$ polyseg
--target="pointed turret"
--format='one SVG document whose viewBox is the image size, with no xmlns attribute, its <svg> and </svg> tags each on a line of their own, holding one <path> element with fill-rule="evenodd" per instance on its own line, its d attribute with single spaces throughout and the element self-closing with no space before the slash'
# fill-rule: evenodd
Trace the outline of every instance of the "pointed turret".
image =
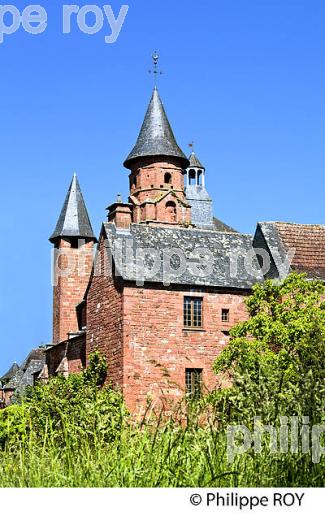
<svg viewBox="0 0 325 520">
<path fill-rule="evenodd" d="M 124 163 L 124 166 L 129 169 L 132 169 L 132 164 L 135 159 L 149 157 L 162 156 L 181 159 L 182 165 L 185 169 L 188 166 L 189 162 L 185 155 L 178 145 L 169 122 L 163 105 L 158 92 L 157 87 L 155 87 L 139 134 L 137 141 L 134 147 Z"/>
<path fill-rule="evenodd" d="M 96 241 L 76 174 L 74 175 L 70 186 L 54 232 L 49 239 L 54 244 L 53 265 L 53 344 L 58 343 L 67 339 L 69 333 L 78 331 L 78 322 L 76 308 L 83 299 L 89 280 L 93 264 L 93 246 Z"/>
<path fill-rule="evenodd" d="M 95 236 L 91 225 L 87 210 L 76 174 L 74 175 L 71 183 L 55 229 L 49 240 L 54 244 L 59 237 L 67 237 L 94 239 L 95 241 Z"/>
</svg>

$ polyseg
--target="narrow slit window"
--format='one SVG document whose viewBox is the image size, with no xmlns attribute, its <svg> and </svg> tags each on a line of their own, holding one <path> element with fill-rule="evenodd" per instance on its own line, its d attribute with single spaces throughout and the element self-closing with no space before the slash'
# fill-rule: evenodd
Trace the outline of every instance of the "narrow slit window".
<svg viewBox="0 0 325 520">
<path fill-rule="evenodd" d="M 172 176 L 171 174 L 167 172 L 166 174 L 165 172 L 164 179 L 165 184 L 171 184 L 172 180 Z"/>
</svg>

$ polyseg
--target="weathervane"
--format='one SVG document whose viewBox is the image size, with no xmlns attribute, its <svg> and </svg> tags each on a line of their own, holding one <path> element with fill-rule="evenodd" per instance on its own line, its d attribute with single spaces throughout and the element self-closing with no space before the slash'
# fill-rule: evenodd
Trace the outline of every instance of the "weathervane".
<svg viewBox="0 0 325 520">
<path fill-rule="evenodd" d="M 191 150 L 192 148 L 192 152 L 195 153 L 194 146 L 194 140 L 192 140 L 192 142 L 188 145 Z"/>
<path fill-rule="evenodd" d="M 163 71 L 159 71 L 158 68 L 159 54 L 155 50 L 154 53 L 152 54 L 152 58 L 154 66 L 154 68 L 153 70 L 149 70 L 149 73 L 153 73 L 154 75 L 154 81 L 156 87 L 157 85 L 157 75 L 160 74 L 161 76 L 162 72 Z"/>
</svg>

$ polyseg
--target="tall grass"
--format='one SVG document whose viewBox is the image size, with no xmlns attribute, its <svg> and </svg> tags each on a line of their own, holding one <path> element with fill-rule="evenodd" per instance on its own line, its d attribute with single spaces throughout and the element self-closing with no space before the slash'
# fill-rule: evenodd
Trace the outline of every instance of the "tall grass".
<svg viewBox="0 0 325 520">
<path fill-rule="evenodd" d="M 0 487 L 249 487 L 324 486 L 325 458 L 318 464 L 313 464 L 311 454 L 270 454 L 268 439 L 264 440 L 262 452 L 257 455 L 252 449 L 235 457 L 232 463 L 228 463 L 227 448 L 227 424 L 248 421 L 247 427 L 252 426 L 252 420 L 258 408 L 254 399 L 256 387 L 245 384 L 238 394 L 218 392 L 214 397 L 211 393 L 197 402 L 185 400 L 177 405 L 168 417 L 153 410 L 148 402 L 148 409 L 141 422 L 135 420 L 127 411 L 121 395 L 109 387 L 102 385 L 106 367 L 99 354 L 95 352 L 86 370 L 79 374 L 70 375 L 67 379 L 60 377 L 52 378 L 47 385 L 37 385 L 29 390 L 18 403 L 0 411 Z M 264 398 L 265 418 L 272 407 Z"/>
<path fill-rule="evenodd" d="M 163 425 L 157 423 L 155 427 L 151 424 L 134 425 L 124 418 L 121 429 L 111 441 L 107 441 L 97 429 L 83 432 L 64 416 L 60 428 L 60 438 L 55 425 L 48 423 L 42 435 L 38 436 L 30 427 L 24 435 L 18 434 L 10 439 L 0 451 L 0 487 L 201 487 L 216 486 L 220 487 L 299 486 L 324 486 L 324 462 L 317 464 L 312 463 L 310 454 L 293 454 L 271 455 L 266 444 L 261 454 L 255 454 L 251 451 L 237 456 L 232 464 L 228 464 L 226 436 L 225 432 L 211 425 L 200 426 L 197 421 L 189 419 L 186 427 L 180 425 L 171 419 Z"/>
</svg>

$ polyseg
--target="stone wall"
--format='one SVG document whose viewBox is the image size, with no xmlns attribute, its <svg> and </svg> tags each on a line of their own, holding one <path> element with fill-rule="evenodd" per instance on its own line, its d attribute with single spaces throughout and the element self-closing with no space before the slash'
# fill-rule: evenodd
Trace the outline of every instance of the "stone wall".
<svg viewBox="0 0 325 520">
<path fill-rule="evenodd" d="M 53 343 L 56 344 L 67 339 L 68 333 L 78 331 L 78 325 L 76 307 L 82 300 L 89 281 L 93 263 L 93 241 L 85 241 L 84 244 L 77 248 L 72 247 L 71 241 L 67 239 L 60 239 L 54 251 L 53 296 Z"/>
<path fill-rule="evenodd" d="M 128 407 L 133 411 L 145 408 L 149 396 L 156 404 L 164 403 L 168 409 L 170 403 L 183 398 L 185 390 L 185 368 L 197 368 L 203 370 L 203 387 L 208 391 L 223 383 L 213 373 L 212 367 L 216 358 L 228 342 L 228 331 L 235 324 L 247 318 L 243 292 L 219 292 L 213 289 L 202 292 L 192 292 L 182 287 L 174 288 L 138 288 L 130 286 L 124 289 L 123 319 L 124 323 L 123 332 L 124 347 L 123 352 L 123 392 Z M 183 326 L 183 302 L 186 295 L 203 297 L 203 325 L 201 329 L 191 329 Z M 221 321 L 222 309 L 229 309 L 229 322 L 225 323 Z"/>
</svg>

